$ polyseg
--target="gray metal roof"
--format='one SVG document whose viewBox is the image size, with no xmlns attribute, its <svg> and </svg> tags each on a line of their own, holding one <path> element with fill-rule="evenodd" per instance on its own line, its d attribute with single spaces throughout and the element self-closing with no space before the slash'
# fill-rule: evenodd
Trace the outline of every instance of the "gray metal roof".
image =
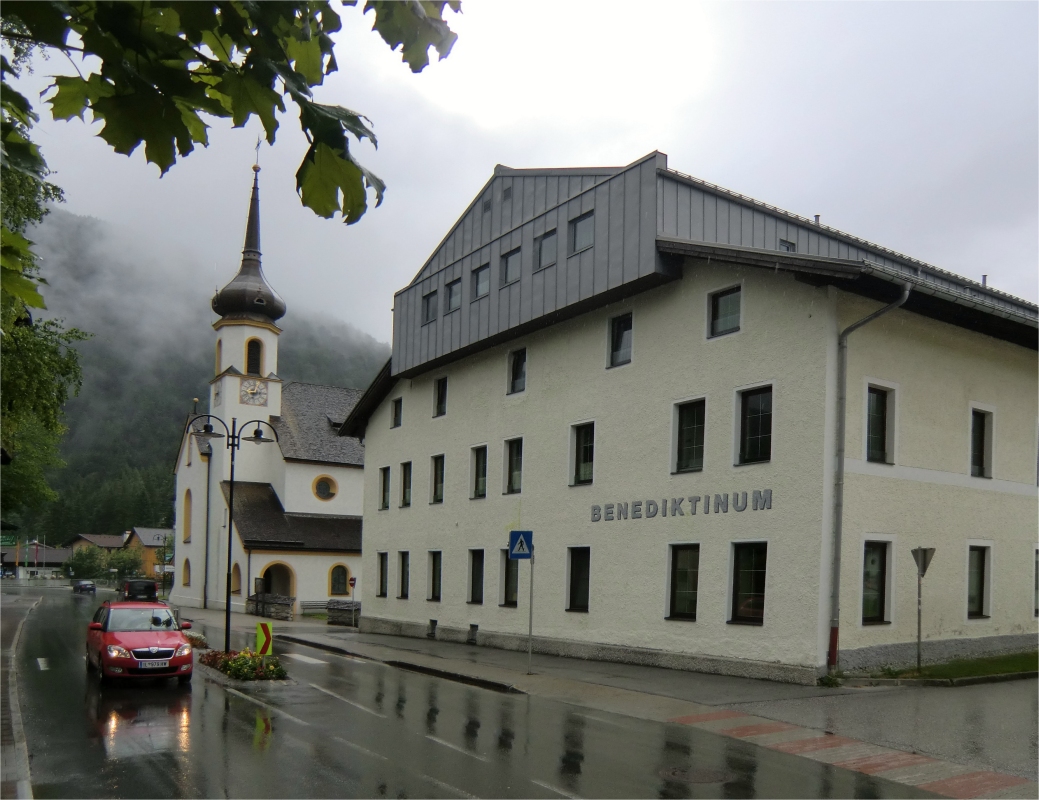
<svg viewBox="0 0 1039 800">
<path fill-rule="evenodd" d="M 347 552 L 360 552 L 362 540 L 362 524 L 360 516 L 346 516 L 286 513 L 271 484 L 235 481 L 234 524 L 246 549 L 311 550 Z M 225 500 L 229 501 L 229 482 L 221 482 Z"/>
<path fill-rule="evenodd" d="M 162 547 L 167 537 L 172 537 L 174 532 L 173 529 L 168 529 L 137 527 L 136 526 L 131 530 L 140 540 L 144 546 L 151 547 Z M 131 539 L 127 539 L 128 544 Z"/>
<path fill-rule="evenodd" d="M 364 465 L 364 446 L 357 438 L 339 436 L 338 431 L 363 394 L 363 390 L 296 382 L 283 384 L 281 416 L 270 416 L 271 423 L 277 432 L 280 449 L 285 459 L 357 466 Z"/>
</svg>

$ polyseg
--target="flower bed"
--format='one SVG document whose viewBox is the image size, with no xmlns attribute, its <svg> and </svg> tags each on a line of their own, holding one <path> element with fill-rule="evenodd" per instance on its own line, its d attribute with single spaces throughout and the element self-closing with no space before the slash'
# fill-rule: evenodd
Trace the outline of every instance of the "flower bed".
<svg viewBox="0 0 1039 800">
<path fill-rule="evenodd" d="M 200 663 L 215 669 L 236 680 L 282 680 L 288 678 L 287 673 L 276 656 L 262 657 L 247 649 L 242 651 L 225 651 L 211 650 L 204 653 L 199 657 Z"/>
</svg>

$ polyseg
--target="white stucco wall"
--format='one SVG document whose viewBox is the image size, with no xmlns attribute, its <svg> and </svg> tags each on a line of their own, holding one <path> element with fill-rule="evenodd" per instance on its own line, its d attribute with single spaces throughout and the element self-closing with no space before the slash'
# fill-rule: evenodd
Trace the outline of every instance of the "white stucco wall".
<svg viewBox="0 0 1039 800">
<path fill-rule="evenodd" d="M 499 608 L 499 549 L 506 547 L 509 529 L 532 528 L 536 546 L 535 634 L 546 637 L 803 665 L 816 664 L 820 586 L 819 561 L 824 511 L 819 489 L 823 480 L 828 338 L 833 319 L 830 293 L 766 271 L 722 269 L 700 265 L 674 283 L 463 360 L 413 380 L 401 381 L 367 424 L 364 570 L 377 576 L 377 551 L 389 551 L 391 598 L 376 598 L 376 578 L 365 584 L 365 616 L 466 628 L 474 622 L 481 630 L 526 634 L 528 566 L 521 564 L 518 608 Z M 607 503 L 760 490 L 772 489 L 771 510 L 689 515 L 674 517 L 592 523 L 589 507 Z M 769 541 L 765 615 L 763 626 L 729 625 L 732 544 L 749 540 Z M 734 467 L 738 389 L 769 383 L 774 387 L 772 462 Z M 677 401 L 707 398 L 704 471 L 671 475 L 672 408 Z M 699 599 L 696 622 L 666 620 L 669 544 L 700 543 Z M 743 281 L 742 323 L 740 333 L 707 339 L 708 294 Z M 566 612 L 566 565 L 569 546 L 591 547 L 590 606 L 587 614 Z M 585 421 L 595 421 L 595 475 L 591 486 L 571 486 L 570 427 Z M 609 318 L 633 311 L 633 355 L 631 364 L 607 370 Z M 523 493 L 502 496 L 505 439 L 524 438 Z M 486 549 L 484 605 L 466 604 L 468 548 Z M 488 444 L 488 498 L 468 499 L 470 447 Z M 506 396 L 508 352 L 527 347 L 527 391 Z M 427 552 L 443 550 L 443 601 L 426 602 Z M 445 503 L 429 505 L 430 456 L 446 455 Z M 396 600 L 398 551 L 411 552 L 411 599 Z M 413 461 L 413 507 L 399 509 L 401 461 Z M 448 414 L 432 419 L 434 379 L 449 377 Z M 379 511 L 379 467 L 391 466 L 391 508 Z M 403 397 L 403 427 L 390 429 L 390 408 L 393 398 Z"/>
<path fill-rule="evenodd" d="M 283 471 L 283 487 L 278 494 L 284 506 L 296 513 L 361 516 L 363 509 L 363 468 L 303 462 L 286 462 Z M 337 487 L 337 492 L 334 497 L 324 501 L 315 494 L 314 485 L 317 479 L 324 476 L 332 477 Z"/>
</svg>

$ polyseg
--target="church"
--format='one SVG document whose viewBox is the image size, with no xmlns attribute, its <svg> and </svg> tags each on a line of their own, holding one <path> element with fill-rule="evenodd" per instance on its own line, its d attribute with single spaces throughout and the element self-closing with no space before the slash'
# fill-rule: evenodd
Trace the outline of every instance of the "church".
<svg viewBox="0 0 1039 800">
<path fill-rule="evenodd" d="M 224 609 L 229 573 L 232 611 L 245 612 L 249 596 L 281 596 L 283 612 L 298 614 L 304 604 L 324 605 L 330 598 L 353 600 L 361 588 L 361 525 L 364 449 L 358 438 L 338 436 L 338 430 L 362 394 L 362 390 L 281 380 L 278 374 L 279 319 L 285 315 L 287 306 L 266 281 L 261 268 L 258 165 L 255 168 L 241 267 L 235 277 L 213 297 L 215 341 L 214 376 L 210 382 L 209 419 L 195 419 L 182 436 L 175 469 L 175 580 L 169 601 L 179 606 Z M 240 445 L 234 453 L 233 515 L 229 515 L 232 492 L 231 428 L 241 432 Z M 230 569 L 227 562 L 228 536 L 232 536 Z M 202 428 L 211 423 L 214 436 Z"/>
</svg>

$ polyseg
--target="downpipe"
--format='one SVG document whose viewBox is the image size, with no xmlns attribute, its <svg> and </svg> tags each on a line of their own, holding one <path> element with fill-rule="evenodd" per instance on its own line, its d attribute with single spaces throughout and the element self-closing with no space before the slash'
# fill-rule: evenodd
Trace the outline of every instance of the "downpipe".
<svg viewBox="0 0 1039 800">
<path fill-rule="evenodd" d="M 827 661 L 828 671 L 832 674 L 838 670 L 838 656 L 840 613 L 840 585 L 842 542 L 843 502 L 846 422 L 847 370 L 847 340 L 851 333 L 882 316 L 900 307 L 907 301 L 912 287 L 906 283 L 900 296 L 897 300 L 850 325 L 839 334 L 837 360 L 837 404 L 836 465 L 834 483 L 833 516 L 833 546 L 831 572 L 830 628 Z"/>
</svg>

